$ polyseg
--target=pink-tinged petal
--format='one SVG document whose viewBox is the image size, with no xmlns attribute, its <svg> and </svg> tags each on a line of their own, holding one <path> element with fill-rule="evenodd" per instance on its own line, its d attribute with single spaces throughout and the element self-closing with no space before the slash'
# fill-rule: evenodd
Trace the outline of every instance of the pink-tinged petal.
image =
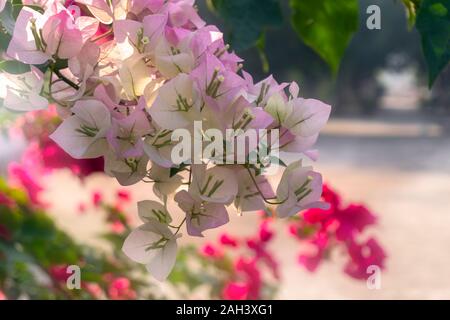
<svg viewBox="0 0 450 320">
<path fill-rule="evenodd" d="M 289 92 L 290 92 L 292 98 L 296 99 L 298 97 L 300 89 L 299 88 L 298 84 L 296 82 L 292 82 L 289 88 Z"/>
<path fill-rule="evenodd" d="M 203 231 L 219 227 L 229 222 L 228 212 L 223 204 L 210 203 L 202 204 L 202 200 L 196 197 L 194 197 L 186 191 L 182 190 L 175 195 L 174 199 L 182 210 L 186 213 L 186 225 L 188 234 L 199 237 L 203 237 Z"/>
<path fill-rule="evenodd" d="M 80 16 L 82 17 L 77 18 L 75 23 L 77 27 L 81 32 L 82 36 L 82 41 L 85 42 L 92 37 L 97 33 L 99 27 L 99 23 L 97 19 L 85 16 Z"/>
<path fill-rule="evenodd" d="M 145 155 L 139 158 L 122 158 L 117 156 L 113 150 L 109 150 L 104 156 L 105 162 L 104 169 L 105 167 L 105 173 L 116 178 L 119 183 L 123 186 L 129 186 L 137 183 L 141 181 L 147 174 L 147 169 L 148 159 Z"/>
<path fill-rule="evenodd" d="M 159 41 L 164 35 L 165 29 L 167 24 L 168 18 L 167 14 L 155 14 L 144 17 L 142 24 L 144 29 L 144 35 L 149 38 L 149 42 L 148 46 L 152 49 L 154 49 L 156 45 Z"/>
<path fill-rule="evenodd" d="M 36 21 L 36 28 L 40 28 L 44 17 L 39 13 L 28 7 L 24 7 L 20 12 L 16 22 L 11 42 L 9 44 L 7 51 L 7 55 L 26 64 L 42 64 L 51 58 L 48 54 L 38 50 L 36 47 L 36 43 L 31 30 L 33 20 Z"/>
<path fill-rule="evenodd" d="M 129 38 L 132 43 L 137 44 L 138 34 L 139 30 L 143 28 L 143 24 L 137 21 L 131 20 L 118 20 L 113 23 L 114 36 L 117 43 L 124 43 Z"/>
<path fill-rule="evenodd" d="M 113 21 L 113 13 L 106 0 L 76 0 L 76 2 L 87 6 L 87 7 L 94 16 L 102 23 L 107 25 L 112 23 Z"/>
<path fill-rule="evenodd" d="M 299 98 L 291 102 L 293 106 L 292 112 L 283 125 L 296 135 L 299 135 L 303 137 L 307 137 L 315 135 L 324 127 L 328 120 L 331 112 L 331 106 L 324 103 L 318 100 Z"/>
<path fill-rule="evenodd" d="M 205 205 L 205 215 L 203 216 L 196 217 L 191 214 L 187 214 L 187 230 L 188 234 L 192 236 L 203 237 L 203 231 L 216 228 L 226 224 L 230 221 L 229 220 L 228 213 L 224 205 L 218 204 L 209 203 Z"/>
<path fill-rule="evenodd" d="M 197 28 L 202 28 L 206 24 L 199 16 L 197 12 L 194 8 L 192 4 L 180 1 L 175 3 L 172 2 L 168 3 L 169 20 L 172 26 L 179 27 L 188 27 L 190 23 Z"/>
<path fill-rule="evenodd" d="M 100 56 L 100 47 L 96 44 L 88 40 L 81 49 L 78 55 L 70 58 L 68 62 L 68 66 L 71 72 L 77 77 L 82 78 L 88 68 L 91 68 L 96 65 Z"/>
<path fill-rule="evenodd" d="M 199 99 L 196 90 L 195 92 L 193 82 L 187 74 L 179 74 L 177 77 L 164 84 L 160 89 L 157 97 L 155 101 L 148 111 L 154 121 L 162 128 L 172 130 L 180 128 L 184 128 L 192 124 L 194 120 L 201 120 L 200 114 L 194 104 Z M 177 102 L 181 98 L 186 100 L 188 104 L 193 106 L 187 111 L 179 111 L 177 108 Z"/>
<path fill-rule="evenodd" d="M 96 158 L 103 155 L 107 150 L 106 140 L 104 138 L 111 125 L 111 118 L 108 110 L 101 102 L 94 100 L 81 100 L 76 103 L 72 110 L 74 115 L 63 121 L 63 122 L 50 137 L 53 140 L 65 151 L 75 159 L 90 158 Z M 84 126 L 88 127 L 93 134 L 89 135 L 79 132 Z"/>
<path fill-rule="evenodd" d="M 282 203 L 278 205 L 277 210 L 278 216 L 284 218 L 297 214 L 299 211 L 312 208 L 319 208 L 326 209 L 330 207 L 327 203 L 321 202 L 322 186 L 322 177 L 319 173 L 312 171 L 310 167 L 303 167 L 300 160 L 289 165 L 283 174 L 283 175 L 277 189 L 277 198 Z"/>
<path fill-rule="evenodd" d="M 46 53 L 52 56 L 55 55 L 62 59 L 68 59 L 77 55 L 80 51 L 83 44 L 82 32 L 76 28 L 72 16 L 65 11 L 61 11 L 61 12 L 49 18 L 42 29 L 42 37 L 46 44 Z"/>
</svg>

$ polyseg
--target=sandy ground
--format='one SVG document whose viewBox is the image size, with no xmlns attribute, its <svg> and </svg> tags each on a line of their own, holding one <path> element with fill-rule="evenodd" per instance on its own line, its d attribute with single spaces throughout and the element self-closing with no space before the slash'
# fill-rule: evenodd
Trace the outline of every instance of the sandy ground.
<svg viewBox="0 0 450 320">
<path fill-rule="evenodd" d="M 366 203 L 379 217 L 379 225 L 368 232 L 380 240 L 388 254 L 387 269 L 382 275 L 381 290 L 369 290 L 364 282 L 353 280 L 342 273 L 344 261 L 338 251 L 315 274 L 310 274 L 296 263 L 298 244 L 288 236 L 284 224 L 278 223 L 279 234 L 272 246 L 281 264 L 283 277 L 277 298 L 294 299 L 421 299 L 450 298 L 450 250 L 450 140 L 441 127 L 435 123 L 414 118 L 409 121 L 384 121 L 382 117 L 369 121 L 350 119 L 333 120 L 327 128 L 318 145 L 322 156 L 315 166 L 330 184 L 342 193 L 345 200 Z M 49 196 L 62 200 L 52 209 L 58 222 L 80 240 L 97 243 L 93 236 L 102 230 L 101 216 L 93 214 L 78 215 L 73 212 L 80 201 L 88 201 L 88 190 L 100 189 L 111 194 L 117 185 L 106 177 L 98 176 L 87 180 L 83 188 L 79 182 L 68 178 L 66 172 L 48 179 Z M 193 240 L 199 243 L 215 238 L 218 233 L 225 230 L 242 235 L 251 234 L 257 219 L 253 214 L 242 217 L 232 217 L 231 223 L 223 229 L 209 232 L 205 240 Z M 152 198 L 149 184 L 133 188 L 136 201 Z"/>
</svg>

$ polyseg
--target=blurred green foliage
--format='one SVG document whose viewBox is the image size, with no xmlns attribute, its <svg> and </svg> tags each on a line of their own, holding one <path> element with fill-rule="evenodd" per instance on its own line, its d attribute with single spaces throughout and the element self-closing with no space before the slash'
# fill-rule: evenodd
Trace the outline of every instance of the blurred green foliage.
<svg viewBox="0 0 450 320">
<path fill-rule="evenodd" d="M 417 26 L 422 38 L 422 44 L 429 71 L 429 86 L 431 87 L 438 76 L 447 65 L 450 60 L 450 0 L 423 0 L 417 16 Z"/>
<path fill-rule="evenodd" d="M 211 4 L 210 8 L 225 21 L 228 31 L 229 40 L 238 52 L 256 45 L 261 51 L 261 39 L 265 40 L 265 34 L 268 28 L 279 27 L 281 14 L 279 8 L 285 6 L 287 1 L 289 10 L 288 14 L 293 28 L 304 44 L 313 49 L 328 65 L 332 71 L 336 74 L 345 52 L 358 28 L 358 12 L 365 12 L 365 10 L 359 10 L 362 1 L 353 0 L 225 0 L 206 0 Z M 422 38 L 422 47 L 429 72 L 429 83 L 430 87 L 450 61 L 450 0 L 401 0 L 406 12 L 408 24 L 411 30 L 417 21 L 417 28 Z M 382 20 L 388 13 L 382 10 Z M 396 32 L 383 27 L 384 32 Z M 266 46 L 272 46 L 267 41 Z M 263 60 L 263 64 L 267 64 L 267 61 Z M 266 55 L 260 55 L 265 59 Z"/>
<path fill-rule="evenodd" d="M 282 24 L 283 18 L 278 0 L 241 0 L 237 1 L 223 0 L 209 0 L 209 7 L 223 18 L 226 22 L 229 32 L 228 36 L 233 45 L 236 50 L 245 50 L 255 45 L 266 28 L 273 27 L 278 27 Z"/>
<path fill-rule="evenodd" d="M 349 43 L 353 35 L 358 29 L 358 0 L 327 0 L 323 1 L 305 0 L 290 0 L 290 5 L 292 12 L 291 20 L 294 29 L 302 40 L 322 57 L 331 68 L 335 75 L 338 70 L 340 62 Z"/>
</svg>

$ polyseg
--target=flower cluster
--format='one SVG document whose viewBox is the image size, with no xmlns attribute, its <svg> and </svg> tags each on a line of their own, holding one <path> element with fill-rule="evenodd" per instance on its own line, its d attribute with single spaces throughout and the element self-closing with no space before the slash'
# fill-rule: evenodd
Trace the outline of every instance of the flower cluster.
<svg viewBox="0 0 450 320">
<path fill-rule="evenodd" d="M 331 204 L 329 210 L 310 209 L 300 214 L 298 220 L 289 226 L 290 233 L 297 239 L 302 242 L 306 242 L 312 247 L 312 251 L 302 252 L 299 257 L 299 262 L 308 270 L 312 272 L 318 268 L 322 260 L 327 257 L 332 249 L 339 246 L 343 246 L 348 254 L 349 260 L 344 269 L 345 273 L 356 279 L 367 279 L 369 266 L 376 266 L 383 270 L 386 255 L 383 249 L 374 238 L 365 239 L 361 239 L 361 235 L 366 228 L 376 223 L 376 218 L 365 206 L 358 204 L 350 204 L 344 207 L 340 196 L 328 186 L 324 184 L 323 199 Z"/>
<path fill-rule="evenodd" d="M 285 170 L 275 189 L 268 181 L 265 171 L 276 163 L 284 167 L 284 162 L 267 155 L 275 150 L 305 155 L 314 160 L 318 154 L 312 148 L 329 116 L 331 107 L 317 100 L 300 98 L 298 84 L 279 84 L 271 77 L 256 83 L 243 69 L 242 60 L 230 50 L 217 27 L 208 25 L 199 17 L 193 0 L 24 0 L 13 27 L 3 25 L 6 32 L 10 27 L 11 37 L 5 56 L 9 62 L 28 68 L 26 73 L 1 73 L 1 82 L 6 84 L 0 92 L 5 107 L 17 111 L 30 111 L 43 109 L 54 103 L 63 121 L 50 137 L 74 159 L 104 158 L 104 170 L 124 185 L 132 185 L 142 180 L 154 183 L 153 190 L 162 202 L 144 201 L 139 204 L 139 213 L 142 223 L 125 241 L 123 249 L 130 258 L 142 264 L 159 280 L 165 280 L 176 261 L 177 242 L 181 227 L 186 223 L 187 233 L 192 236 L 202 236 L 204 231 L 228 223 L 228 206 L 233 204 L 239 212 L 262 210 L 268 205 L 276 205 L 278 217 L 289 217 L 306 208 L 327 208 L 321 200 L 322 179 L 320 174 L 303 165 L 301 160 L 291 163 Z M 178 128 L 200 136 L 200 145 L 226 145 L 226 153 L 218 154 L 213 147 L 200 152 L 194 147 L 182 163 L 175 161 L 172 154 L 179 152 L 180 137 L 173 134 Z M 256 145 L 243 152 L 245 163 L 236 163 L 233 142 L 240 141 L 251 130 L 265 130 L 268 136 L 258 136 Z M 174 224 L 166 203 L 173 198 L 185 215 L 180 224 Z M 224 132 L 230 129 L 236 133 L 225 140 L 217 140 L 212 132 Z M 2 1 L 0 8 L 13 16 L 11 5 Z M 227 159 L 226 164 L 217 164 L 218 159 Z"/>
</svg>

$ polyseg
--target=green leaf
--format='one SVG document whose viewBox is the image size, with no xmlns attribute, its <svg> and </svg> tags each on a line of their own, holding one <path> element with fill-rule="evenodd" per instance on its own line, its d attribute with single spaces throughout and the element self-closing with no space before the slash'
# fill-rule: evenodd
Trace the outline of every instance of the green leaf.
<svg viewBox="0 0 450 320">
<path fill-rule="evenodd" d="M 413 27 L 416 21 L 417 13 L 420 3 L 421 0 L 402 0 L 406 8 L 406 10 L 408 21 L 408 25 L 410 29 Z"/>
<path fill-rule="evenodd" d="M 283 20 L 280 4 L 278 0 L 211 0 L 214 11 L 224 19 L 229 31 L 230 41 L 234 49 L 239 51 L 247 49 L 255 45 L 260 37 L 268 27 L 277 27 L 281 25 Z"/>
<path fill-rule="evenodd" d="M 416 25 L 422 39 L 422 46 L 429 72 L 429 86 L 431 87 L 442 70 L 446 67 L 450 60 L 450 0 L 424 0 L 419 10 Z"/>
<path fill-rule="evenodd" d="M 290 4 L 292 11 L 291 21 L 294 29 L 302 40 L 322 57 L 331 68 L 335 75 L 338 70 L 340 62 L 349 43 L 353 35 L 358 30 L 358 0 L 290 0 Z"/>
<path fill-rule="evenodd" d="M 22 74 L 30 71 L 30 66 L 26 64 L 19 62 L 20 61 L 10 60 L 7 61 L 5 60 L 1 61 L 0 62 L 0 71 L 3 71 L 12 74 Z"/>
</svg>

